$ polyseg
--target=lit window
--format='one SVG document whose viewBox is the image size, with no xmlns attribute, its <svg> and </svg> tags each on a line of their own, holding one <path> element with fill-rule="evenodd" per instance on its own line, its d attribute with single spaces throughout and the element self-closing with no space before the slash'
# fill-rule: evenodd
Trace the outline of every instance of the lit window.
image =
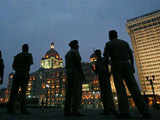
<svg viewBox="0 0 160 120">
<path fill-rule="evenodd" d="M 45 84 L 43 82 L 42 87 L 43 88 L 45 88 Z"/>
<path fill-rule="evenodd" d="M 59 57 L 57 54 L 56 56 L 57 60 Z"/>
<path fill-rule="evenodd" d="M 33 75 L 33 80 L 35 80 L 35 77 Z"/>
</svg>

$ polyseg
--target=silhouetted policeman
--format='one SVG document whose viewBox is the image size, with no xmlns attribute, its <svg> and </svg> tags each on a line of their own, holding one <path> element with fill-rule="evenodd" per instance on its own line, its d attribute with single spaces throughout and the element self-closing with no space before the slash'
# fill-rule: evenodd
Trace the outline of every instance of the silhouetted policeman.
<svg viewBox="0 0 160 120">
<path fill-rule="evenodd" d="M 3 79 L 4 69 L 4 65 L 2 57 L 2 54 L 0 50 L 0 84 L 3 84 Z"/>
<path fill-rule="evenodd" d="M 46 107 L 45 104 L 44 99 L 42 99 L 41 102 L 41 111 L 44 112 L 45 112 Z"/>
<path fill-rule="evenodd" d="M 81 103 L 82 89 L 82 82 L 84 79 L 84 75 L 82 70 L 81 61 L 81 57 L 79 53 L 79 48 L 78 41 L 76 40 L 74 40 L 70 42 L 69 45 L 71 49 L 68 51 L 65 57 L 65 64 L 66 64 L 65 68 L 67 77 L 66 84 L 66 94 L 65 98 L 64 115 L 67 116 L 73 115 L 77 116 L 81 116 L 80 112 L 79 111 Z"/>
<path fill-rule="evenodd" d="M 94 54 L 96 55 L 96 59 L 95 66 L 96 67 L 95 72 L 98 75 L 99 81 L 101 92 L 101 98 L 103 103 L 104 111 L 104 115 L 114 114 L 116 113 L 114 104 L 113 99 L 112 91 L 111 86 L 110 80 L 109 77 L 110 79 L 110 74 L 108 68 L 108 64 L 104 64 L 104 60 L 101 56 L 101 50 L 97 49 L 98 50 L 95 50 Z"/>
<path fill-rule="evenodd" d="M 14 105 L 17 100 L 18 96 L 20 96 L 20 102 L 21 108 L 21 112 L 25 114 L 25 113 L 29 113 L 28 112 L 25 107 L 26 103 L 26 92 L 28 84 L 29 76 L 30 67 L 33 63 L 33 60 L 32 55 L 33 54 L 29 53 L 28 54 L 29 48 L 28 44 L 24 44 L 22 47 L 22 52 L 18 54 L 14 57 L 14 60 L 12 66 L 15 71 L 15 73 L 12 85 L 11 93 L 9 103 L 9 112 L 12 113 L 14 112 Z M 21 91 L 18 90 L 21 88 Z M 20 93 L 20 94 L 17 93 L 21 92 Z"/>
<path fill-rule="evenodd" d="M 144 99 L 141 95 L 140 91 L 135 79 L 134 75 L 133 75 L 135 71 L 134 68 L 134 61 L 132 53 L 132 51 L 129 46 L 128 43 L 122 40 L 118 39 L 118 36 L 116 31 L 115 30 L 111 30 L 110 32 L 109 30 L 109 37 L 110 41 L 106 43 L 104 51 L 104 55 L 106 62 L 110 59 L 111 59 L 112 70 L 114 78 L 114 81 L 117 93 L 118 99 L 118 103 L 121 117 L 125 117 L 128 115 L 129 111 L 128 96 L 127 98 L 126 90 L 124 84 L 124 80 L 130 92 L 137 107 L 141 114 L 143 115 L 144 113 L 145 104 Z"/>
</svg>

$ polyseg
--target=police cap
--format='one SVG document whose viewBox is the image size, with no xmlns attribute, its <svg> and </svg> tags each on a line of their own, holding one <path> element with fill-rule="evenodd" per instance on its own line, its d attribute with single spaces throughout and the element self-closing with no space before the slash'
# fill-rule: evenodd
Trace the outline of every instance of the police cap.
<svg viewBox="0 0 160 120">
<path fill-rule="evenodd" d="M 69 45 L 71 48 L 75 46 L 76 45 L 78 45 L 78 40 L 72 40 L 69 44 Z"/>
</svg>

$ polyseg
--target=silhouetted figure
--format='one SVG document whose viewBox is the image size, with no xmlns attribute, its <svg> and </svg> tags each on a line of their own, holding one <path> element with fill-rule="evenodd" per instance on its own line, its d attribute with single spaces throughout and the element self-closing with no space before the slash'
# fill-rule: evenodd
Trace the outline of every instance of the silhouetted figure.
<svg viewBox="0 0 160 120">
<path fill-rule="evenodd" d="M 82 70 L 81 61 L 81 57 L 79 53 L 79 48 L 78 41 L 76 40 L 74 40 L 70 42 L 69 45 L 71 49 L 68 51 L 65 57 L 65 62 L 66 66 L 65 66 L 67 78 L 66 83 L 66 94 L 65 98 L 64 115 L 67 116 L 73 115 L 77 116 L 81 116 L 80 111 L 79 111 L 81 103 L 82 89 L 82 82 L 84 79 L 84 75 Z"/>
<path fill-rule="evenodd" d="M 113 96 L 111 86 L 110 80 L 109 77 L 110 79 L 110 74 L 108 68 L 108 64 L 106 64 L 105 65 L 104 60 L 101 56 L 101 50 L 97 49 L 94 53 L 96 57 L 95 68 L 96 68 L 94 72 L 98 75 L 100 87 L 101 93 L 101 97 L 103 104 L 104 109 L 104 113 L 103 114 L 105 115 L 116 114 L 115 106 L 113 100 Z"/>
<path fill-rule="evenodd" d="M 2 54 L 0 50 L 0 84 L 3 84 L 3 79 L 4 69 L 4 65 L 2 57 Z"/>
<path fill-rule="evenodd" d="M 43 99 L 42 98 L 41 105 L 41 111 L 44 112 L 45 112 L 45 103 Z"/>
<path fill-rule="evenodd" d="M 29 53 L 28 54 L 29 48 L 28 44 L 24 44 L 22 47 L 22 52 L 18 54 L 14 57 L 14 60 L 12 66 L 15 71 L 15 73 L 12 85 L 10 98 L 9 102 L 9 106 L 8 110 L 10 113 L 14 113 L 15 112 L 14 109 L 15 102 L 17 101 L 18 96 L 20 96 L 20 100 L 21 110 L 22 113 L 27 114 L 28 112 L 25 107 L 26 103 L 26 92 L 28 84 L 29 76 L 30 67 L 33 63 L 33 60 L 32 55 L 33 54 Z"/>
<path fill-rule="evenodd" d="M 109 37 L 110 41 L 106 43 L 104 51 L 104 56 L 107 63 L 109 60 L 109 59 L 111 60 L 112 70 L 114 78 L 114 81 L 117 93 L 118 98 L 118 102 L 120 114 L 120 117 L 125 117 L 129 116 L 129 109 L 128 98 L 126 92 L 126 90 L 124 84 L 124 80 L 130 92 L 137 107 L 139 111 L 143 116 L 144 114 L 147 116 L 149 114 L 145 114 L 145 113 L 145 109 L 146 105 L 145 104 L 144 99 L 141 95 L 138 85 L 133 74 L 134 74 L 135 70 L 134 69 L 134 61 L 132 53 L 132 51 L 129 46 L 128 43 L 122 40 L 118 39 L 118 36 L 116 31 L 115 30 L 111 30 L 109 33 Z"/>
</svg>

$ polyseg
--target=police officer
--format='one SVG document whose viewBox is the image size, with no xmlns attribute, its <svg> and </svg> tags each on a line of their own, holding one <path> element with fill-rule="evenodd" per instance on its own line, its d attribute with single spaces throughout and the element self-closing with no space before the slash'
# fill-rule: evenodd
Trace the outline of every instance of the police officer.
<svg viewBox="0 0 160 120">
<path fill-rule="evenodd" d="M 101 56 L 101 51 L 100 49 L 96 49 L 94 53 L 96 57 L 95 68 L 95 73 L 98 75 L 100 87 L 101 93 L 101 99 L 103 103 L 104 111 L 103 115 L 104 114 L 105 115 L 116 114 L 115 106 L 113 100 L 113 96 L 111 86 L 110 80 L 109 77 L 110 79 L 110 74 L 108 68 L 108 64 L 106 64 L 105 65 L 104 60 Z"/>
<path fill-rule="evenodd" d="M 30 67 L 33 63 L 33 60 L 32 55 L 33 54 L 29 53 L 28 54 L 29 48 L 28 44 L 24 44 L 22 47 L 22 52 L 18 54 L 14 57 L 14 60 L 12 66 L 15 71 L 14 79 L 12 84 L 11 93 L 10 97 L 9 104 L 8 112 L 13 113 L 15 112 L 14 107 L 15 103 L 17 100 L 18 96 L 20 96 L 20 100 L 21 110 L 22 113 L 26 114 L 29 112 L 26 109 L 25 104 L 26 106 L 26 92 L 28 84 L 29 76 Z M 21 89 L 20 94 L 19 93 L 19 89 Z"/>
<path fill-rule="evenodd" d="M 80 110 L 81 101 L 82 91 L 82 82 L 84 79 L 84 75 L 82 70 L 81 61 L 81 57 L 79 53 L 79 48 L 78 41 L 76 40 L 74 40 L 70 42 L 69 45 L 71 49 L 68 51 L 65 57 L 65 68 L 67 77 L 66 84 L 66 94 L 65 98 L 64 115 L 67 116 L 73 115 L 76 116 L 80 116 L 82 115 L 79 110 Z"/>
<path fill-rule="evenodd" d="M 106 43 L 104 51 L 104 56 L 106 61 L 111 60 L 112 70 L 114 78 L 114 81 L 117 93 L 118 98 L 118 102 L 120 114 L 120 117 L 129 117 L 129 107 L 128 100 L 125 87 L 124 84 L 124 80 L 130 92 L 137 107 L 140 113 L 145 117 L 149 114 L 144 113 L 145 109 L 145 104 L 144 99 L 141 95 L 139 88 L 135 79 L 134 75 L 133 75 L 135 71 L 134 68 L 134 61 L 132 53 L 132 51 L 129 46 L 128 43 L 122 40 L 118 39 L 118 36 L 116 31 L 115 30 L 111 30 L 110 32 L 109 30 L 109 37 L 110 41 Z"/>
<path fill-rule="evenodd" d="M 2 57 L 2 54 L 0 50 L 0 84 L 3 84 L 3 79 L 4 69 L 4 65 Z"/>
</svg>

